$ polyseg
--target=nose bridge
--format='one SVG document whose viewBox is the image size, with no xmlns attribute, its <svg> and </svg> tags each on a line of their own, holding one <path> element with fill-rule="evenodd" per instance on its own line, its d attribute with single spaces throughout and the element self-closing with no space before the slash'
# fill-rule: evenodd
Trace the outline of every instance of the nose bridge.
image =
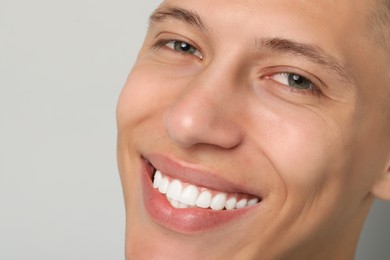
<svg viewBox="0 0 390 260">
<path fill-rule="evenodd" d="M 229 55 L 221 55 L 214 57 L 212 61 L 205 65 L 202 71 L 198 73 L 186 87 L 187 91 L 193 91 L 197 94 L 209 96 L 209 100 L 214 100 L 213 102 L 217 103 L 223 99 L 228 99 L 234 90 L 234 88 L 237 88 L 239 83 L 237 78 L 238 78 L 240 67 L 235 61 L 236 59 L 234 54 Z M 215 95 L 211 97 L 209 95 Z"/>
<path fill-rule="evenodd" d="M 216 62 L 210 64 L 202 71 L 191 79 L 187 85 L 183 86 L 183 90 L 164 115 L 164 123 L 169 135 L 174 141 L 182 146 L 187 147 L 197 144 L 208 144 L 221 147 L 225 149 L 235 147 L 241 142 L 242 134 L 238 124 L 236 122 L 234 113 L 232 107 L 234 104 L 234 93 L 237 88 L 235 68 L 228 65 L 228 63 L 219 64 Z"/>
<path fill-rule="evenodd" d="M 241 88 L 244 83 L 243 75 L 245 69 L 243 65 L 240 61 L 240 52 L 231 50 L 230 53 L 227 49 L 225 52 L 221 51 L 213 59 L 186 87 L 186 94 L 194 97 L 195 98 L 200 98 L 200 102 L 210 105 L 214 105 L 215 108 L 223 109 L 221 112 L 227 113 L 232 104 L 225 106 L 225 102 L 234 101 L 236 92 Z"/>
</svg>

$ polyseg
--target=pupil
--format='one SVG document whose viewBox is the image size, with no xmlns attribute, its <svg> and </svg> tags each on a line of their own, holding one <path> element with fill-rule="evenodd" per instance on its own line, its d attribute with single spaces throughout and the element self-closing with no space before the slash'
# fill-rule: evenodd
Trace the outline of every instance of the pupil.
<svg viewBox="0 0 390 260">
<path fill-rule="evenodd" d="M 312 87 L 311 82 L 309 81 L 305 78 L 299 75 L 295 74 L 289 74 L 288 78 L 288 82 L 290 86 L 297 88 L 304 89 L 311 89 Z"/>
<path fill-rule="evenodd" d="M 293 73 L 292 77 L 293 81 L 297 84 L 301 84 L 305 81 L 304 80 L 301 76 L 297 75 L 294 75 Z"/>
<path fill-rule="evenodd" d="M 181 44 L 180 42 L 180 46 L 183 51 L 187 51 L 190 50 L 190 45 L 189 45 L 186 43 L 182 42 Z"/>
</svg>

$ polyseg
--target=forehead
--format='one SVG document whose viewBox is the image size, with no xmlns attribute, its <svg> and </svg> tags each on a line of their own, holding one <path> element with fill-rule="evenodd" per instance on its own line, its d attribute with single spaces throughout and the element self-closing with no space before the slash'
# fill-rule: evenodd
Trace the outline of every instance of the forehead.
<svg viewBox="0 0 390 260">
<path fill-rule="evenodd" d="M 359 1 L 345 0 L 338 1 L 330 0 L 234 0 L 199 0 L 195 1 L 187 0 L 166 0 L 161 4 L 160 9 L 171 7 L 181 7 L 197 14 L 212 28 L 219 25 L 219 21 L 233 29 L 241 29 L 250 28 L 254 31 L 260 24 L 263 30 L 266 26 L 272 29 L 276 26 L 281 25 L 287 26 L 285 31 L 294 29 L 294 33 L 299 33 L 299 31 L 321 26 L 320 30 L 344 31 L 356 28 L 356 32 L 362 32 L 368 22 L 368 16 L 371 14 L 374 7 L 374 1 L 363 0 Z M 289 25 L 302 26 L 300 27 L 290 27 Z M 213 32 L 218 34 L 218 31 Z"/>
<path fill-rule="evenodd" d="M 218 25 L 218 21 L 222 21 L 233 29 L 241 30 L 245 28 L 250 28 L 250 25 L 259 26 L 259 21 L 264 30 L 265 25 L 271 29 L 275 26 L 282 25 L 287 26 L 286 31 L 290 29 L 297 33 L 301 30 L 306 30 L 311 27 L 321 25 L 321 30 L 329 30 L 342 32 L 349 31 L 356 29 L 357 34 L 362 34 L 370 30 L 369 23 L 369 18 L 377 6 L 375 0 L 362 0 L 358 1 L 350 0 L 252 0 L 199 0 L 195 1 L 187 0 L 166 0 L 162 3 L 162 7 L 179 6 L 188 9 L 197 13 L 212 27 Z M 300 26 L 300 28 L 293 27 L 289 28 L 288 24 Z"/>
<path fill-rule="evenodd" d="M 224 12 L 231 8 L 233 12 L 224 13 L 227 15 L 234 12 L 239 13 L 239 11 L 256 14 L 263 8 L 270 7 L 276 7 L 273 11 L 286 11 L 293 12 L 299 10 L 306 12 L 311 12 L 318 15 L 323 14 L 334 17 L 334 18 L 342 14 L 354 15 L 358 20 L 363 15 L 376 7 L 377 7 L 377 0 L 361 0 L 357 1 L 353 0 L 277 0 L 199 0 L 195 1 L 191 0 L 164 0 L 161 5 L 164 6 L 176 5 L 197 6 L 201 9 L 206 8 L 212 10 L 216 8 Z"/>
</svg>

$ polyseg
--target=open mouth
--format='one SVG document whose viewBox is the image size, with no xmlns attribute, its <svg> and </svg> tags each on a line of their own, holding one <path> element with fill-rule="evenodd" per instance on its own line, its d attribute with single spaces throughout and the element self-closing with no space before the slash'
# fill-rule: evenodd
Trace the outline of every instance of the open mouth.
<svg viewBox="0 0 390 260">
<path fill-rule="evenodd" d="M 252 212 L 261 210 L 260 204 L 264 202 L 263 196 L 253 195 L 255 192 L 259 193 L 258 189 L 254 189 L 236 182 L 233 182 L 210 169 L 206 169 L 199 165 L 195 165 L 190 163 L 159 154 L 149 154 L 143 158 L 144 164 L 144 170 L 142 176 L 143 205 L 153 221 L 158 224 L 173 231 L 186 234 L 192 234 L 220 227 L 234 220 L 238 221 Z"/>
<path fill-rule="evenodd" d="M 216 210 L 231 210 L 245 208 L 256 204 L 260 202 L 260 198 L 248 194 L 236 193 L 230 193 L 219 191 L 197 186 L 193 184 L 181 181 L 162 174 L 159 170 L 155 170 L 153 177 L 153 187 L 158 190 L 162 194 L 164 194 L 167 199 L 174 208 L 198 208 Z"/>
</svg>

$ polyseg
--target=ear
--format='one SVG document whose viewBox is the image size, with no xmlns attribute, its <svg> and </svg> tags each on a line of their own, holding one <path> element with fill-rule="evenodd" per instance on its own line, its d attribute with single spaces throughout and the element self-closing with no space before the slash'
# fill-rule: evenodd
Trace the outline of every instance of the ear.
<svg viewBox="0 0 390 260">
<path fill-rule="evenodd" d="M 384 200 L 390 201 L 390 166 L 389 164 L 387 171 L 385 171 L 384 175 L 383 173 L 380 177 L 374 184 L 371 191 L 374 196 L 379 199 Z"/>
</svg>

